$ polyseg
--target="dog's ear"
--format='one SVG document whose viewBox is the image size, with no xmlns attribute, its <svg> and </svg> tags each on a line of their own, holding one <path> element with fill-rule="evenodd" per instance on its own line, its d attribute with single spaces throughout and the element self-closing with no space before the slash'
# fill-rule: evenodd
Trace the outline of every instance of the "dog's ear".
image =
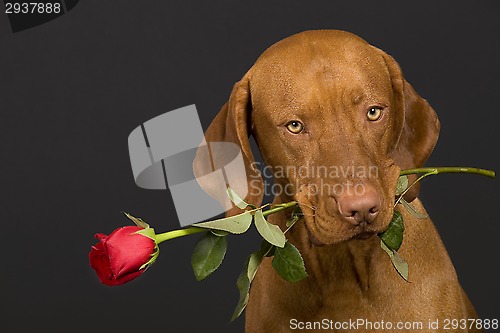
<svg viewBox="0 0 500 333">
<path fill-rule="evenodd" d="M 391 78 L 396 101 L 396 112 L 398 117 L 395 128 L 400 131 L 398 137 L 395 141 L 395 145 L 393 148 L 393 157 L 396 164 L 402 169 L 418 168 L 423 166 L 433 150 L 438 138 L 440 127 L 440 123 L 434 110 L 425 99 L 423 99 L 405 79 L 399 66 L 392 57 L 381 51 L 388 67 Z M 419 189 L 419 184 L 415 184 L 407 193 L 404 198 L 411 203 L 417 196 Z M 410 176 L 410 184 L 418 177 L 416 176 Z"/>
<path fill-rule="evenodd" d="M 229 99 L 209 126 L 205 133 L 205 139 L 198 149 L 193 166 L 194 173 L 199 183 L 205 191 L 221 202 L 225 193 L 225 187 L 230 184 L 237 194 L 243 195 L 238 189 L 247 189 L 248 193 L 243 200 L 258 207 L 262 204 L 264 184 L 259 171 L 256 166 L 249 142 L 249 138 L 251 126 L 251 101 L 248 77 L 245 77 L 235 84 Z M 235 143 L 239 148 L 237 153 L 241 152 L 244 167 L 246 175 L 240 173 L 234 177 L 225 173 L 226 184 L 215 184 L 209 180 L 204 181 L 202 176 L 220 169 L 226 164 L 232 162 L 226 157 L 214 159 L 216 155 L 222 156 L 228 154 L 218 154 L 214 149 L 216 143 Z M 235 206 L 226 211 L 226 216 L 231 216 L 242 212 Z"/>
<path fill-rule="evenodd" d="M 397 147 L 396 156 L 396 163 L 405 169 L 422 167 L 430 155 L 436 144 L 439 135 L 440 123 L 434 110 L 425 99 L 419 96 L 412 86 L 408 82 L 404 81 L 403 97 L 404 101 L 405 118 Z"/>
</svg>

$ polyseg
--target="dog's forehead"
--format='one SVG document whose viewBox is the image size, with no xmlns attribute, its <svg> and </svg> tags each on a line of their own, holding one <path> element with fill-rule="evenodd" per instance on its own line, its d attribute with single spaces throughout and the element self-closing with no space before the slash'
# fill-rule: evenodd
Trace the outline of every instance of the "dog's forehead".
<svg viewBox="0 0 500 333">
<path fill-rule="evenodd" d="M 301 104 L 310 102 L 315 95 L 330 95 L 338 100 L 340 93 L 343 99 L 348 98 L 355 104 L 364 98 L 378 96 L 389 98 L 392 92 L 389 72 L 386 64 L 380 52 L 360 38 L 349 33 L 334 31 L 313 31 L 292 36 L 277 43 L 263 53 L 251 70 L 251 81 L 250 86 L 256 99 L 265 100 L 273 104 L 293 104 L 300 109 Z"/>
</svg>

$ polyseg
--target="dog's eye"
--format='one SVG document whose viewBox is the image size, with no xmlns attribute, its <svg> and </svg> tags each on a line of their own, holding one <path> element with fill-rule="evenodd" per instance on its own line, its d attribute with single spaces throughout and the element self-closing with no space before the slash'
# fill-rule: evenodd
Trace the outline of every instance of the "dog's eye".
<svg viewBox="0 0 500 333">
<path fill-rule="evenodd" d="M 367 115 L 368 120 L 372 121 L 376 121 L 380 119 L 382 114 L 382 109 L 378 107 L 372 107 L 368 110 Z"/>
<path fill-rule="evenodd" d="M 304 126 L 301 122 L 294 120 L 295 121 L 291 121 L 286 124 L 286 129 L 287 127 L 288 131 L 294 134 L 298 134 L 302 132 L 304 128 Z"/>
</svg>

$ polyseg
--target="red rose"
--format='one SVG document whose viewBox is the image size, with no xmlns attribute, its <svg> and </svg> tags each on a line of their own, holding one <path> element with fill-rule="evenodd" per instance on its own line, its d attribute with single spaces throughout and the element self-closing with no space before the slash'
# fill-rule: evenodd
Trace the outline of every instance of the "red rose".
<svg viewBox="0 0 500 333">
<path fill-rule="evenodd" d="M 158 254 L 158 248 L 154 238 L 154 231 L 150 228 L 143 228 L 136 226 L 126 226 L 115 230 L 109 236 L 99 233 L 94 236 L 101 242 L 93 246 L 89 254 L 89 259 L 90 265 L 96 272 L 99 278 L 102 283 L 111 286 L 123 284 L 139 276 L 145 271 L 145 267 L 153 263 Z"/>
</svg>

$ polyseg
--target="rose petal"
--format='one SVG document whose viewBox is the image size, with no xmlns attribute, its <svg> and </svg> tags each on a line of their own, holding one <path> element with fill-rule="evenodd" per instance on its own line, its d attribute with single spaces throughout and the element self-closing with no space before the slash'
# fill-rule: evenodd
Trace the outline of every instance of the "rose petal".
<svg viewBox="0 0 500 333">
<path fill-rule="evenodd" d="M 108 236 L 101 233 L 96 234 L 95 238 L 101 242 L 93 246 L 89 254 L 89 259 L 90 265 L 96 272 L 99 278 L 102 283 L 111 286 L 123 284 L 141 275 L 145 270 L 140 270 L 141 266 L 148 262 L 155 251 L 155 242 L 151 239 L 145 236 L 135 233 L 143 229 L 135 226 L 127 226 L 115 230 Z"/>
</svg>

